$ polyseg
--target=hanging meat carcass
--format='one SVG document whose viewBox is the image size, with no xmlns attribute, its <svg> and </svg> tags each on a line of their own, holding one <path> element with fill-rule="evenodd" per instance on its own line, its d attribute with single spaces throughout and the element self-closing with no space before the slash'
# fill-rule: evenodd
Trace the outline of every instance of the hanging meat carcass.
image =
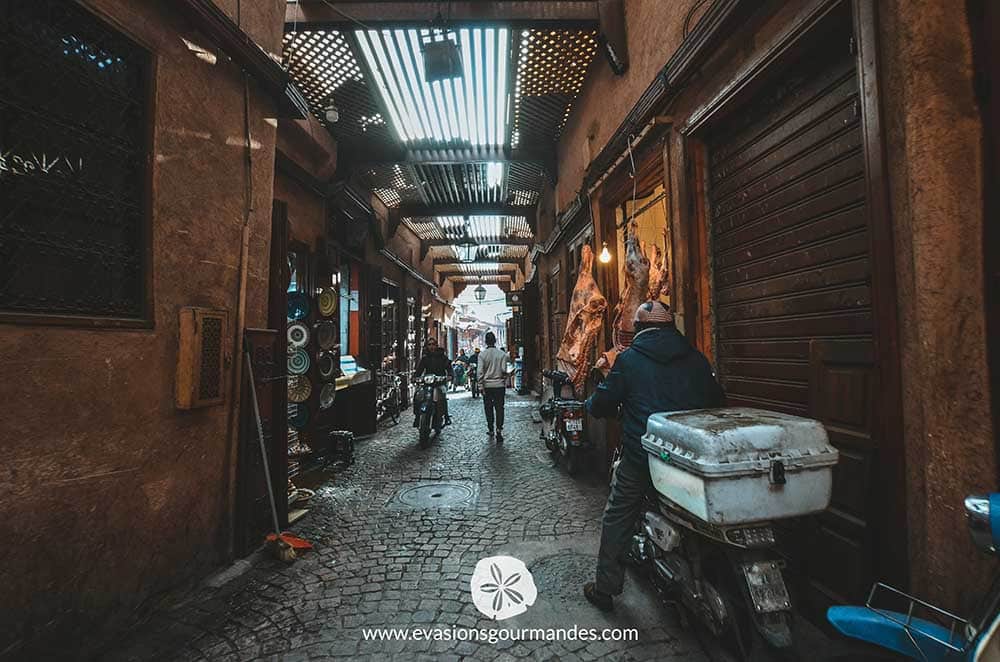
<svg viewBox="0 0 1000 662">
<path fill-rule="evenodd" d="M 665 225 L 662 232 L 664 249 L 657 245 L 652 245 L 649 253 L 643 245 L 642 252 L 650 259 L 649 293 L 648 300 L 655 300 L 662 296 L 669 295 L 669 277 L 668 266 L 666 262 L 667 230 Z"/>
<path fill-rule="evenodd" d="M 574 386 L 579 394 L 582 394 L 587 373 L 589 356 L 592 349 L 596 344 L 607 306 L 607 301 L 600 291 L 592 275 L 594 255 L 589 245 L 583 245 L 582 250 L 580 269 L 570 305 L 566 329 L 556 358 L 560 369 L 570 375 Z"/>
<path fill-rule="evenodd" d="M 596 363 L 595 368 L 605 376 L 609 373 L 619 353 L 630 345 L 634 334 L 634 315 L 640 304 L 647 299 L 650 289 L 650 261 L 644 253 L 638 237 L 636 223 L 631 223 L 625 239 L 625 286 L 615 313 L 613 325 L 613 348 L 603 353 Z"/>
</svg>

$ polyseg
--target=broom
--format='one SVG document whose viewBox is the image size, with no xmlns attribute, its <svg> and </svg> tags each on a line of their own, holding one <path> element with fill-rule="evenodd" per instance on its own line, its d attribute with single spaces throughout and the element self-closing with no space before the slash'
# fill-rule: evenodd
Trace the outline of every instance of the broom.
<svg viewBox="0 0 1000 662">
<path fill-rule="evenodd" d="M 291 562 L 297 557 L 296 550 L 305 550 L 312 549 L 312 544 L 305 540 L 285 532 L 280 531 L 268 460 L 254 378 L 252 366 L 252 361 L 249 349 L 245 343 L 244 352 L 251 389 L 253 409 L 268 494 L 272 517 L 273 531 L 266 536 L 265 541 L 272 553 L 280 560 L 287 562 Z"/>
</svg>

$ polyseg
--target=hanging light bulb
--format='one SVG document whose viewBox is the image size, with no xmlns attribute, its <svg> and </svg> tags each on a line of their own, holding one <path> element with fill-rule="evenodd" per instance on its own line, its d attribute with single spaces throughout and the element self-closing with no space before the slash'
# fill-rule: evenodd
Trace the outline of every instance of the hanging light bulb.
<svg viewBox="0 0 1000 662">
<path fill-rule="evenodd" d="M 603 242 L 603 247 L 600 253 L 599 258 L 599 262 L 606 264 L 610 262 L 612 257 L 607 245 L 607 242 Z"/>
</svg>

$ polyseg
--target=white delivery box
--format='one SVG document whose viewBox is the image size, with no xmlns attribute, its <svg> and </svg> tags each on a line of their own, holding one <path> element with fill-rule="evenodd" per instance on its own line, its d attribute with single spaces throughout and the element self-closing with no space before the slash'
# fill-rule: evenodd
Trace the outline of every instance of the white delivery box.
<svg viewBox="0 0 1000 662">
<path fill-rule="evenodd" d="M 658 493 L 695 517 L 714 524 L 727 525 L 800 516 L 827 509 L 831 494 L 832 470 L 838 459 L 838 452 L 830 445 L 824 426 L 815 420 L 752 408 L 721 408 L 657 414 L 649 416 L 646 433 L 640 442 L 647 453 L 652 482 Z"/>
</svg>

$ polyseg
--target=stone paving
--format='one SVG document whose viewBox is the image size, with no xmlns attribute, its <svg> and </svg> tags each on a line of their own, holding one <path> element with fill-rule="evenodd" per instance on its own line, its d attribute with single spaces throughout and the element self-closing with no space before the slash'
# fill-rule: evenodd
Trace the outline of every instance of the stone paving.
<svg viewBox="0 0 1000 662">
<path fill-rule="evenodd" d="M 644 583 L 631 577 L 613 615 L 604 615 L 581 599 L 581 584 L 592 576 L 607 487 L 600 472 L 572 479 L 551 463 L 531 416 L 535 401 L 508 393 L 505 444 L 497 445 L 486 436 L 482 403 L 461 392 L 450 401 L 454 422 L 426 450 L 420 450 L 410 417 L 357 445 L 356 463 L 319 489 L 305 518 L 293 530 L 315 543 L 317 549 L 288 566 L 259 554 L 229 581 L 210 581 L 157 613 L 143 627 L 101 658 L 113 660 L 210 660 L 417 659 L 450 660 L 535 659 L 708 660 L 691 634 L 681 629 L 673 612 L 659 604 Z M 513 555 L 526 563 L 539 589 L 537 601 L 526 613 L 504 621 L 491 621 L 472 604 L 468 582 L 479 559 L 499 554 Z M 638 640 L 625 642 L 501 640 L 500 629 L 571 627 L 587 628 L 638 627 Z M 371 628 L 471 628 L 493 631 L 495 641 L 366 641 L 362 629 Z M 418 508 L 411 503 L 447 497 L 447 490 L 411 488 L 444 481 L 456 482 L 453 490 L 464 500 L 448 507 Z"/>
</svg>

